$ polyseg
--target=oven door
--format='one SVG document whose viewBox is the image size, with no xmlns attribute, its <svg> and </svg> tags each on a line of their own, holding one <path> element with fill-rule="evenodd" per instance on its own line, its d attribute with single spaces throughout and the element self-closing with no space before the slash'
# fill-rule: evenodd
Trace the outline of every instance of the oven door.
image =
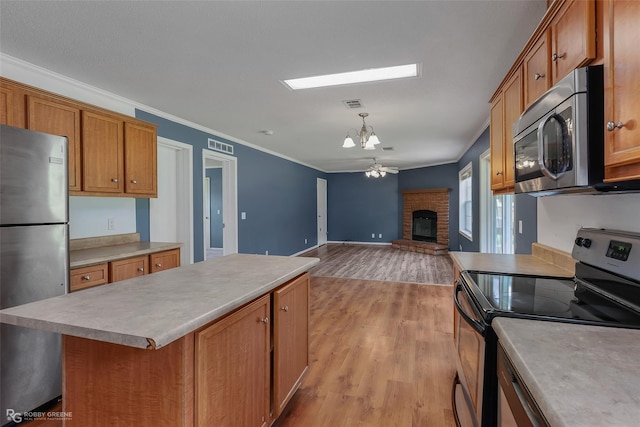
<svg viewBox="0 0 640 427">
<path fill-rule="evenodd" d="M 474 304 L 463 284 L 458 282 L 454 293 L 455 315 L 455 345 L 457 356 L 456 360 L 459 385 L 455 385 L 453 397 L 454 410 L 458 424 L 464 427 L 468 425 L 476 427 L 481 425 L 482 416 L 485 351 L 485 337 L 487 326 Z"/>
</svg>

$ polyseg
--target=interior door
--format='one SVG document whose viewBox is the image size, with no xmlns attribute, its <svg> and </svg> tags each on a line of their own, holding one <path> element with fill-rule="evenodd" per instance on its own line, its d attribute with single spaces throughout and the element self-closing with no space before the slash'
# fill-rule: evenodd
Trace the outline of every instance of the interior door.
<svg viewBox="0 0 640 427">
<path fill-rule="evenodd" d="M 317 233 L 318 247 L 327 243 L 327 180 L 319 178 L 317 180 Z"/>
</svg>

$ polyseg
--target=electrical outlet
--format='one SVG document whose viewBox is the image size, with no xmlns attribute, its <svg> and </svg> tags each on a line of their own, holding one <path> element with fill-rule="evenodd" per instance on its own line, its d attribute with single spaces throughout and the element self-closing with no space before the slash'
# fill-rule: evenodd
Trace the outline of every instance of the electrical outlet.
<svg viewBox="0 0 640 427">
<path fill-rule="evenodd" d="M 375 233 L 372 233 L 372 238 L 375 238 Z"/>
<path fill-rule="evenodd" d="M 522 225 L 523 226 L 522 220 L 519 220 L 518 223 L 519 234 L 522 234 L 523 233 L 522 229 L 523 229 Z"/>
<path fill-rule="evenodd" d="M 113 218 L 108 218 L 108 230 L 114 230 L 115 228 L 115 219 Z"/>
<path fill-rule="evenodd" d="M 378 236 L 380 239 L 382 238 L 382 234 L 381 232 Z"/>
<path fill-rule="evenodd" d="M 265 252 L 265 255 L 269 255 L 269 251 L 267 249 Z"/>
<path fill-rule="evenodd" d="M 304 242 L 306 245 L 308 241 L 308 239 L 305 239 Z"/>
<path fill-rule="evenodd" d="M 242 220 L 246 220 L 246 212 L 241 212 L 241 218 Z"/>
</svg>

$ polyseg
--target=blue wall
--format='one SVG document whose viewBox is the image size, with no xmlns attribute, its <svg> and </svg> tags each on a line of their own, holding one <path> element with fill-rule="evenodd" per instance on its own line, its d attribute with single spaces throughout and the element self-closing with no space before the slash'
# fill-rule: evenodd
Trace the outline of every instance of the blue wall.
<svg viewBox="0 0 640 427">
<path fill-rule="evenodd" d="M 480 155 L 490 148 L 490 135 L 489 128 L 487 128 L 461 158 L 457 165 L 458 172 L 471 162 L 472 164 L 472 197 L 473 201 L 472 206 L 473 228 L 472 233 L 472 241 L 459 233 L 457 224 L 455 233 L 458 237 L 459 245 L 453 249 L 464 251 L 475 252 L 480 252 Z M 459 224 L 458 203 L 458 199 L 456 196 L 456 223 Z M 458 181 L 458 175 L 456 172 L 456 181 Z"/>
<path fill-rule="evenodd" d="M 223 210 L 222 187 L 222 168 L 208 168 L 206 171 L 205 176 L 210 179 L 210 212 L 209 216 L 210 220 L 210 247 L 215 248 L 223 248 Z"/>
<path fill-rule="evenodd" d="M 531 254 L 531 244 L 537 241 L 537 198 L 526 194 L 519 194 L 515 196 L 515 254 Z M 523 233 L 519 234 L 518 223 L 521 220 L 523 225 L 522 229 Z"/>
<path fill-rule="evenodd" d="M 325 173 L 263 152 L 146 112 L 141 110 L 136 110 L 136 117 L 158 125 L 158 136 L 193 145 L 193 178 L 194 206 L 202 206 L 203 183 L 202 158 L 202 149 L 207 147 L 208 138 L 215 138 L 234 146 L 234 155 L 237 159 L 238 195 L 238 252 L 243 253 L 257 253 L 264 254 L 266 250 L 272 255 L 288 255 L 302 251 L 317 244 L 317 229 L 316 186 L 317 178 L 327 178 Z M 143 240 L 149 240 L 149 207 L 148 199 L 138 199 L 136 203 L 137 226 Z M 200 210 L 194 208 L 194 262 L 203 261 L 203 228 Z M 246 220 L 240 220 L 240 212 L 246 212 Z"/>
<path fill-rule="evenodd" d="M 355 173 L 332 173 L 327 175 L 328 235 L 328 241 L 346 241 L 388 243 L 398 238 L 398 175 L 394 174 L 388 174 L 382 178 L 367 178 L 362 171 Z"/>
</svg>

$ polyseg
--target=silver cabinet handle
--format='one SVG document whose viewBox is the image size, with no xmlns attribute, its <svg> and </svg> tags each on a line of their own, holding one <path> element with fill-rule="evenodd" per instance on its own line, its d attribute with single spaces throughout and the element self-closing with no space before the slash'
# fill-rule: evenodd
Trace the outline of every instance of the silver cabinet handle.
<svg viewBox="0 0 640 427">
<path fill-rule="evenodd" d="M 268 324 L 269 322 L 269 318 L 267 317 L 263 317 L 265 318 L 261 318 L 260 321 L 261 322 L 265 324 Z"/>
<path fill-rule="evenodd" d="M 133 184 L 137 184 L 137 181 L 135 180 L 131 180 L 132 185 Z"/>
<path fill-rule="evenodd" d="M 544 74 L 536 73 L 535 72 L 534 79 L 536 80 L 540 80 L 538 79 L 542 78 L 546 76 Z"/>
<path fill-rule="evenodd" d="M 624 125 L 622 122 L 620 122 L 616 123 L 612 121 L 608 121 L 607 124 L 607 131 L 609 131 L 609 132 L 613 131 L 617 128 L 619 129 L 625 126 Z"/>
<path fill-rule="evenodd" d="M 86 281 L 92 280 L 90 279 L 92 278 L 88 275 L 86 275 L 81 278 Z"/>
<path fill-rule="evenodd" d="M 288 312 L 289 311 L 289 307 L 288 306 L 285 306 L 281 307 L 281 310 L 285 312 Z"/>
<path fill-rule="evenodd" d="M 142 268 L 138 268 L 139 273 L 140 272 L 144 272 L 144 268 L 140 267 Z"/>
<path fill-rule="evenodd" d="M 565 57 L 565 54 L 558 54 L 554 53 L 552 56 L 552 60 L 555 61 L 556 61 Z"/>
<path fill-rule="evenodd" d="M 114 178 L 113 177 L 112 182 L 117 183 L 118 183 L 119 179 L 118 181 L 118 178 Z"/>
</svg>

